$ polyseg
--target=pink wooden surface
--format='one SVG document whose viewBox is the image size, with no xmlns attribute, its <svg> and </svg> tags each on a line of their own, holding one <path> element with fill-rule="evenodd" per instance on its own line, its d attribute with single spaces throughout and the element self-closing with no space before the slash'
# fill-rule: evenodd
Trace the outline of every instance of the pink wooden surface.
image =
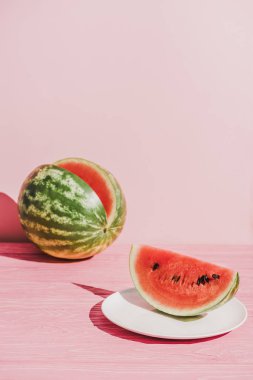
<svg viewBox="0 0 253 380">
<path fill-rule="evenodd" d="M 87 261 L 71 262 L 59 261 L 42 254 L 28 243 L 0 243 L 0 380 L 85 379 L 170 379 L 186 379 L 236 379 L 253 378 L 253 327 L 252 323 L 253 307 L 252 291 L 253 255 L 253 248 L 249 246 L 193 246 L 169 247 L 191 254 L 238 269 L 241 275 L 241 284 L 238 296 L 247 306 L 249 314 L 248 320 L 241 328 L 219 337 L 194 341 L 177 341 L 153 339 L 126 331 L 110 323 L 101 313 L 101 301 L 112 292 L 132 286 L 128 268 L 128 256 L 129 246 L 114 245 L 105 252 Z"/>
</svg>

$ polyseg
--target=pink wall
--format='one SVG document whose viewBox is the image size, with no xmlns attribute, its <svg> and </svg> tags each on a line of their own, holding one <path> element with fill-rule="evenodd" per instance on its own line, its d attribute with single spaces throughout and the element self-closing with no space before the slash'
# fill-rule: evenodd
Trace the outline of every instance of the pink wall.
<svg viewBox="0 0 253 380">
<path fill-rule="evenodd" d="M 0 153 L 1 171 L 0 190 L 16 198 L 23 178 L 38 164 L 49 162 L 68 156 L 82 156 L 102 164 L 114 173 L 124 187 L 128 203 L 128 220 L 121 242 L 139 241 L 158 243 L 253 243 L 253 190 L 252 186 L 253 140 L 253 1 L 200 1 L 98 0 L 94 1 L 76 0 L 1 0 L 0 5 Z"/>
</svg>

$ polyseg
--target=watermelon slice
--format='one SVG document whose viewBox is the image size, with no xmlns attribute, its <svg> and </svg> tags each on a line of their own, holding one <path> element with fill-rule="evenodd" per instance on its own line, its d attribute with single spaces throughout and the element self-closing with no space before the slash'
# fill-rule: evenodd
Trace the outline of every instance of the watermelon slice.
<svg viewBox="0 0 253 380">
<path fill-rule="evenodd" d="M 92 256 L 102 251 L 116 239 L 123 228 L 126 216 L 126 202 L 120 186 L 111 173 L 97 164 L 81 158 L 68 158 L 49 165 L 43 165 L 35 169 L 26 179 L 20 191 L 18 203 L 20 220 L 28 238 L 32 241 L 44 252 L 56 257 L 70 259 L 80 259 Z"/>
<path fill-rule="evenodd" d="M 165 250 L 147 246 L 132 246 L 130 254 L 130 272 L 134 283 L 141 296 L 151 305 L 157 309 L 166 313 L 178 316 L 194 316 L 210 310 L 222 305 L 233 297 L 237 290 L 239 285 L 239 274 L 229 269 L 180 254 Z"/>
</svg>

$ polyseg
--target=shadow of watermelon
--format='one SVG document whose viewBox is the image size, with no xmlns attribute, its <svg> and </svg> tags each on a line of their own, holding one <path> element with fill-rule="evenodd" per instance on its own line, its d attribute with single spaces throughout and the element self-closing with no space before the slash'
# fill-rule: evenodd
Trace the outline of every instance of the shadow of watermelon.
<svg viewBox="0 0 253 380">
<path fill-rule="evenodd" d="M 18 210 L 16 202 L 6 194 L 0 192 L 0 242 L 26 242 L 28 241 L 20 223 L 18 214 Z"/>
<path fill-rule="evenodd" d="M 103 302 L 103 299 L 90 308 L 89 317 L 94 326 L 100 330 L 117 338 L 129 340 L 146 344 L 196 344 L 220 338 L 228 333 L 223 334 L 212 337 L 190 340 L 175 340 L 155 338 L 142 335 L 126 330 L 116 325 L 111 322 L 103 315 L 101 307 Z M 73 283 L 73 285 L 80 287 L 85 290 L 91 292 L 95 295 L 102 297 L 104 299 L 115 292 L 105 289 L 81 284 Z"/>
<path fill-rule="evenodd" d="M 0 256 L 4 256 L 10 258 L 21 260 L 37 262 L 40 262 L 56 264 L 66 264 L 77 263 L 80 261 L 84 261 L 92 259 L 92 256 L 86 259 L 74 260 L 70 260 L 57 258 L 48 255 L 44 253 L 32 243 L 26 242 L 0 242 Z"/>
</svg>

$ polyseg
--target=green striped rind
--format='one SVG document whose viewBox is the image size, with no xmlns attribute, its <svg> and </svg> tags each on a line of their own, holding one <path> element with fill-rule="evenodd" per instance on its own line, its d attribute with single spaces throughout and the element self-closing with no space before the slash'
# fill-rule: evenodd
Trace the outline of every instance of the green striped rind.
<svg viewBox="0 0 253 380">
<path fill-rule="evenodd" d="M 124 195 L 120 186 L 118 182 L 112 174 L 107 170 L 103 168 L 99 165 L 98 164 L 94 164 L 98 171 L 103 175 L 106 180 L 110 182 L 110 185 L 113 190 L 115 202 L 114 210 L 112 214 L 112 215 L 108 221 L 109 228 L 112 234 L 116 235 L 118 236 L 124 225 L 126 217 L 126 203 Z"/>
<path fill-rule="evenodd" d="M 239 287 L 240 279 L 238 271 L 235 276 L 234 282 L 233 283 L 230 289 L 225 297 L 219 302 L 214 306 L 213 307 L 206 310 L 204 311 L 210 311 L 217 308 L 221 306 L 233 298 L 237 291 Z"/>
<path fill-rule="evenodd" d="M 113 210 L 110 216 L 107 221 L 107 230 L 106 235 L 112 243 L 118 236 L 122 230 L 125 222 L 126 216 L 126 203 L 124 195 L 122 190 L 118 182 L 112 174 L 107 170 L 101 167 L 100 165 L 84 159 L 82 158 L 68 158 L 66 159 L 55 162 L 55 165 L 68 162 L 75 162 L 82 163 L 82 162 L 86 165 L 90 166 L 96 170 L 104 179 L 107 184 L 108 188 L 110 189 L 113 200 Z"/>
<path fill-rule="evenodd" d="M 105 210 L 99 198 L 96 194 L 82 179 L 70 172 L 55 165 L 44 165 L 34 170 L 25 182 L 21 190 L 18 204 L 21 223 L 25 230 L 29 239 L 39 246 L 41 250 L 53 256 L 71 259 L 77 259 L 92 256 L 106 248 L 115 238 L 115 233 L 105 233 L 104 230 L 108 225 Z"/>
<path fill-rule="evenodd" d="M 119 233 L 122 229 L 124 225 L 126 217 L 126 201 L 120 186 L 116 180 L 111 173 L 108 173 L 108 177 L 111 182 L 112 186 L 114 190 L 116 201 L 116 205 L 114 213 L 114 217 L 110 225 L 111 229 L 114 229 L 115 233 Z"/>
</svg>

